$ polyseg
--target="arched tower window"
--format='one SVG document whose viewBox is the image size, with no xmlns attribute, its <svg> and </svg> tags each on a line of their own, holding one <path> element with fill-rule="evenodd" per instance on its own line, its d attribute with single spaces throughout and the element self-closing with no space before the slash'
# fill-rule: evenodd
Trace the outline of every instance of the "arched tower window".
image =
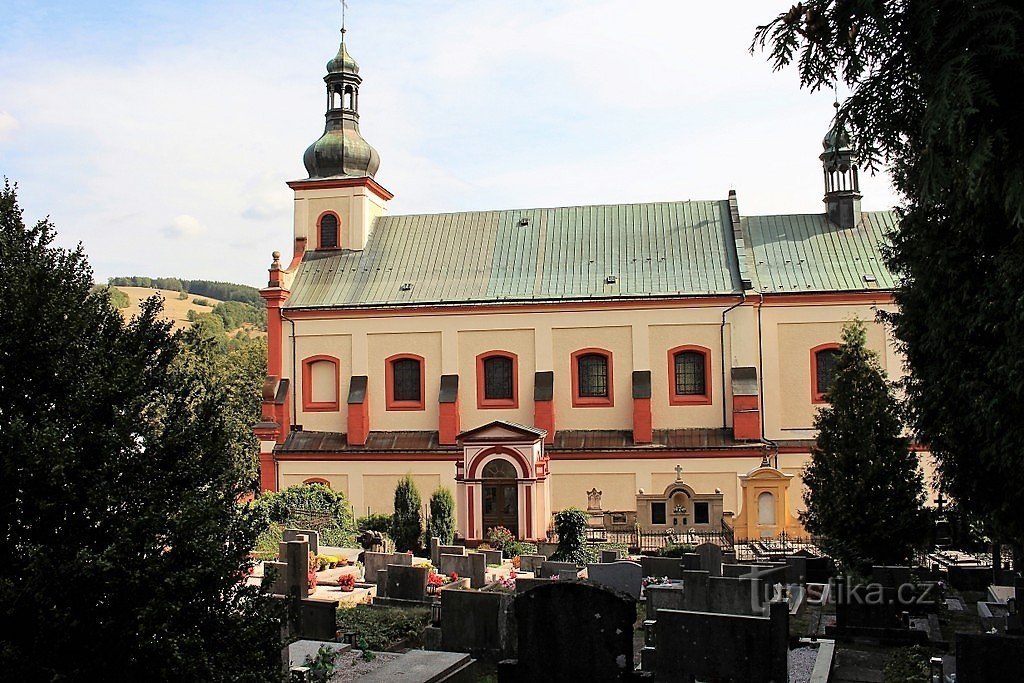
<svg viewBox="0 0 1024 683">
<path fill-rule="evenodd" d="M 334 248 L 338 248 L 339 222 L 338 217 L 332 213 L 325 213 L 320 217 L 318 230 L 319 234 L 318 247 L 322 249 Z"/>
<path fill-rule="evenodd" d="M 823 403 L 828 402 L 828 393 L 831 388 L 840 351 L 838 344 L 831 343 L 815 347 L 811 352 L 811 394 L 813 403 Z"/>
<path fill-rule="evenodd" d="M 344 88 L 343 107 L 350 110 L 355 109 L 355 104 L 354 89 L 352 85 L 346 85 Z"/>
<path fill-rule="evenodd" d="M 668 352 L 669 364 L 669 397 L 671 405 L 705 405 L 711 403 L 711 351 L 703 347 L 690 345 L 673 348 Z"/>
<path fill-rule="evenodd" d="M 613 406 L 613 392 L 612 357 L 611 353 L 602 349 L 584 349 L 574 353 L 572 357 L 573 405 L 577 407 L 594 406 Z"/>
</svg>

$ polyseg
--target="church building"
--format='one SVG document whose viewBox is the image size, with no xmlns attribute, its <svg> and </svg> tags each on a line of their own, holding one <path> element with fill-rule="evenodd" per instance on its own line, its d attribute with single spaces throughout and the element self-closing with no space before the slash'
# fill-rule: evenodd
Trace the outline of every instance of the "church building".
<svg viewBox="0 0 1024 683">
<path fill-rule="evenodd" d="M 800 533 L 801 471 L 809 459 L 815 410 L 826 401 L 842 325 L 855 317 L 868 323 L 868 342 L 893 380 L 903 371 L 889 331 L 874 321 L 877 310 L 893 310 L 892 280 L 878 249 L 897 220 L 892 212 L 862 212 L 856 161 L 843 130 L 830 129 L 823 141 L 824 208 L 820 214 L 745 216 L 735 191 L 704 200 L 495 210 L 418 215 L 389 215 L 392 193 L 375 179 L 381 159 L 359 132 L 360 71 L 344 45 L 326 66 L 326 131 L 303 154 L 308 178 L 287 183 L 294 192 L 294 239 L 290 258 L 275 252 L 263 296 L 268 308 L 268 373 L 258 434 L 263 490 L 319 481 L 345 493 L 357 515 L 392 511 L 394 485 L 409 472 L 425 500 L 436 487 L 449 487 L 456 499 L 457 530 L 466 539 L 480 539 L 500 524 L 525 540 L 544 538 L 554 512 L 572 506 L 587 508 L 609 528 L 679 531 L 729 529 L 739 539 Z"/>
</svg>

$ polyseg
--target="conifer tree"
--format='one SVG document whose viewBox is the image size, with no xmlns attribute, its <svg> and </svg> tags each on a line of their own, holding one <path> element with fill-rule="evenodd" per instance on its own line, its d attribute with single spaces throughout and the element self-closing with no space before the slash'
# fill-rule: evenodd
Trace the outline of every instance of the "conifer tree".
<svg viewBox="0 0 1024 683">
<path fill-rule="evenodd" d="M 454 539 L 455 523 L 454 512 L 455 504 L 450 490 L 441 486 L 432 493 L 429 503 L 430 517 L 428 524 L 428 537 L 438 537 L 443 545 L 450 545 Z"/>
<path fill-rule="evenodd" d="M 262 520 L 251 507 L 237 503 L 252 479 L 249 454 L 224 406 L 230 402 L 224 385 L 195 371 L 194 364 L 183 359 L 178 339 L 160 317 L 160 301 L 152 300 L 127 324 L 103 291 L 93 291 L 92 273 L 81 248 L 66 250 L 53 246 L 54 228 L 47 220 L 26 227 L 12 185 L 0 187 L 0 321 L 0 551 L 0 670 L 9 680 L 170 680 L 251 681 L 280 679 L 280 621 L 268 595 L 242 583 Z"/>
<path fill-rule="evenodd" d="M 821 548 L 847 567 L 859 569 L 872 564 L 895 564 L 909 559 L 914 548 L 923 542 L 926 529 L 923 508 L 923 480 L 917 457 L 905 435 L 898 402 L 875 353 L 866 347 L 866 332 L 863 322 L 853 321 L 844 326 L 841 346 L 828 394 L 830 404 L 818 410 L 814 425 L 818 431 L 817 444 L 802 478 L 807 489 L 804 496 L 806 508 L 800 515 L 802 523 L 811 533 L 822 536 Z"/>
<path fill-rule="evenodd" d="M 391 534 L 398 551 L 402 552 L 419 550 L 421 546 L 422 523 L 421 498 L 411 475 L 407 474 L 397 484 L 394 496 L 394 513 L 391 524 Z"/>
</svg>

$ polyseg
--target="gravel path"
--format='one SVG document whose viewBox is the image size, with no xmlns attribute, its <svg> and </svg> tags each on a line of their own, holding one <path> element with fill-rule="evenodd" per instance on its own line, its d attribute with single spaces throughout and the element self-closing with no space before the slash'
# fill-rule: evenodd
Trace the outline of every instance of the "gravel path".
<svg viewBox="0 0 1024 683">
<path fill-rule="evenodd" d="M 801 647 L 789 651 L 789 683 L 809 683 L 814 666 L 817 652 L 817 648 L 811 647 Z"/>
</svg>

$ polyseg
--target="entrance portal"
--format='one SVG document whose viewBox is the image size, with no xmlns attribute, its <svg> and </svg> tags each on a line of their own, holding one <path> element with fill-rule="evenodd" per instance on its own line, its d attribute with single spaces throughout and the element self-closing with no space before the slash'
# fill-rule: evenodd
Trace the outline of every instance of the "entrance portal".
<svg viewBox="0 0 1024 683">
<path fill-rule="evenodd" d="M 482 475 L 483 530 L 485 535 L 489 529 L 499 526 L 503 526 L 511 531 L 514 537 L 519 538 L 518 519 L 519 514 L 518 493 L 515 467 L 507 460 L 492 460 L 483 466 Z"/>
</svg>

